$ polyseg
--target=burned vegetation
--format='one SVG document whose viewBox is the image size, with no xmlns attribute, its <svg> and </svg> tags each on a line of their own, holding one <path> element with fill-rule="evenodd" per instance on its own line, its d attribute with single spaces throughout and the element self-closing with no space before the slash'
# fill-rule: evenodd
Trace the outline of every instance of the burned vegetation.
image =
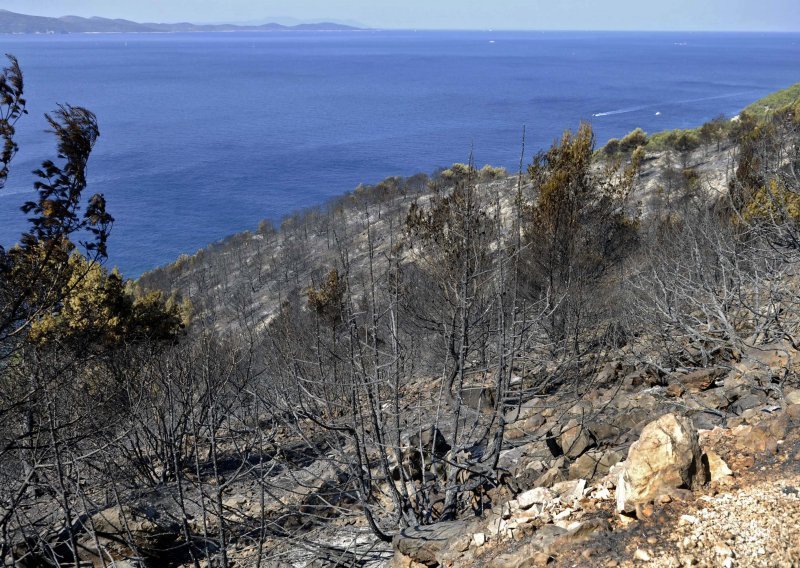
<svg viewBox="0 0 800 568">
<path fill-rule="evenodd" d="M 536 155 L 516 174 L 468 163 L 412 178 L 392 178 L 284 219 L 278 228 L 268 222 L 130 282 L 103 267 L 112 220 L 101 195 L 86 196 L 85 168 L 99 127 L 86 109 L 62 105 L 49 119 L 58 143 L 58 159 L 42 164 L 35 200 L 24 206 L 32 224 L 17 246 L 0 251 L 0 553 L 3 565 L 192 566 L 381 565 L 409 530 L 484 517 L 521 491 L 567 479 L 584 456 L 597 457 L 585 478 L 607 473 L 659 406 L 626 409 L 597 403 L 599 393 L 629 393 L 641 388 L 665 389 L 678 378 L 715 368 L 712 382 L 765 345 L 797 350 L 800 192 L 800 107 L 795 103 L 760 116 L 742 115 L 736 122 L 718 119 L 698 134 L 650 137 L 639 131 L 599 151 L 590 124 L 582 124 Z M 13 59 L 0 79 L 3 181 L 15 152 L 14 125 L 24 114 L 22 73 Z M 711 425 L 743 411 L 734 401 L 681 407 Z M 758 399 L 777 401 L 796 376 L 789 371 L 760 381 Z"/>
</svg>

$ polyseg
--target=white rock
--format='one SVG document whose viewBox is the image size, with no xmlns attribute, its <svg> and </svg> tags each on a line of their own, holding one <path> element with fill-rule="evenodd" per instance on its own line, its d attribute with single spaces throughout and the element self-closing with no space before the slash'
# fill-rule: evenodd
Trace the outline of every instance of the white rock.
<svg viewBox="0 0 800 568">
<path fill-rule="evenodd" d="M 727 478 L 733 475 L 733 471 L 728 466 L 724 460 L 714 451 L 707 451 L 706 455 L 708 459 L 711 481 L 714 482 Z"/>
<path fill-rule="evenodd" d="M 715 547 L 715 553 L 720 556 L 730 557 L 733 556 L 733 551 L 727 546 L 723 544 L 717 544 Z"/>
<path fill-rule="evenodd" d="M 641 549 L 637 549 L 634 554 L 634 559 L 646 562 L 649 562 L 651 559 L 651 555 L 645 550 Z"/>
<path fill-rule="evenodd" d="M 538 487 L 520 494 L 518 495 L 516 500 L 520 509 L 525 510 L 536 504 L 546 504 L 553 500 L 555 496 L 548 488 L 542 487 Z"/>
<path fill-rule="evenodd" d="M 568 508 L 562 511 L 553 517 L 555 521 L 560 521 L 568 518 L 573 512 L 573 510 Z"/>
<path fill-rule="evenodd" d="M 633 505 L 646 502 L 657 498 L 667 490 L 680 487 L 696 488 L 705 483 L 705 471 L 701 465 L 702 456 L 697 432 L 690 419 L 672 414 L 667 414 L 647 425 L 642 431 L 639 440 L 632 444 L 629 450 L 623 474 L 619 476 L 617 499 L 618 511 L 630 510 Z"/>
<path fill-rule="evenodd" d="M 557 494 L 558 494 L 563 501 L 568 502 L 575 499 L 579 499 L 583 497 L 583 493 L 586 487 L 587 481 L 582 479 L 560 482 L 553 485 L 552 490 Z"/>
<path fill-rule="evenodd" d="M 475 533 L 473 536 L 473 543 L 474 543 L 476 547 L 481 547 L 485 544 L 486 540 L 486 535 L 483 533 Z"/>
</svg>

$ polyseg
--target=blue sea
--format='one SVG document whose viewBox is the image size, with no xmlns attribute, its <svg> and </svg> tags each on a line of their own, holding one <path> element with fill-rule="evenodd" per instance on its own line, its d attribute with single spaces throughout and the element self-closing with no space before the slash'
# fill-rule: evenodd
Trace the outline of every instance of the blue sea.
<svg viewBox="0 0 800 568">
<path fill-rule="evenodd" d="M 409 175 L 466 160 L 472 150 L 476 161 L 517 169 L 523 125 L 527 128 L 527 156 L 550 144 L 567 127 L 576 127 L 582 118 L 593 122 L 599 141 L 620 136 L 639 125 L 649 132 L 699 124 L 722 113 L 732 116 L 755 99 L 800 80 L 800 34 L 445 32 L 379 32 L 17 36 L 0 36 L 0 51 L 17 54 L 25 72 L 29 115 L 18 125 L 20 148 L 8 185 L 0 194 L 0 244 L 13 245 L 26 223 L 19 204 L 32 196 L 33 170 L 44 158 L 54 158 L 54 139 L 45 133 L 43 114 L 62 102 L 89 107 L 98 117 L 102 134 L 90 163 L 90 192 L 104 192 L 116 221 L 110 243 L 110 262 L 132 277 L 231 234 L 256 227 L 260 219 L 274 219 L 391 175 Z"/>
</svg>

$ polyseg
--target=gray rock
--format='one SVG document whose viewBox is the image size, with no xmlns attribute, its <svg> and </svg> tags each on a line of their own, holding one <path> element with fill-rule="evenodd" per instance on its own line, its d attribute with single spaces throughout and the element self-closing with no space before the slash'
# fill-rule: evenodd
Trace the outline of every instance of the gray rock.
<svg viewBox="0 0 800 568">
<path fill-rule="evenodd" d="M 737 414 L 741 414 L 745 411 L 759 407 L 765 404 L 766 400 L 763 396 L 755 393 L 751 393 L 737 400 L 731 407 L 731 411 Z"/>
<path fill-rule="evenodd" d="M 596 445 L 596 443 L 593 437 L 586 427 L 576 420 L 572 418 L 563 428 L 558 440 L 563 453 L 567 456 L 573 459 L 577 458 L 588 450 Z"/>
<path fill-rule="evenodd" d="M 471 387 L 463 389 L 461 393 L 462 403 L 475 410 L 488 411 L 492 411 L 495 406 L 495 398 L 493 389 L 486 387 Z"/>
<path fill-rule="evenodd" d="M 393 538 L 393 545 L 398 552 L 416 562 L 430 566 L 438 565 L 440 555 L 449 550 L 454 542 L 467 532 L 467 524 L 461 520 L 452 522 L 442 522 L 427 526 L 404 529 Z"/>
</svg>

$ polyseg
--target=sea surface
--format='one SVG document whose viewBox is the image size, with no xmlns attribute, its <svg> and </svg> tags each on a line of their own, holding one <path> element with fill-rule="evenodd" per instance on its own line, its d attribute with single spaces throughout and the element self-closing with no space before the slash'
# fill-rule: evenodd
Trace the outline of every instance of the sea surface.
<svg viewBox="0 0 800 568">
<path fill-rule="evenodd" d="M 241 230 L 254 229 L 262 218 L 274 219 L 391 175 L 411 175 L 466 160 L 472 150 L 478 165 L 489 163 L 517 170 L 523 125 L 527 128 L 527 159 L 584 118 L 593 122 L 599 141 L 621 136 L 639 125 L 649 132 L 697 125 L 720 114 L 732 116 L 753 100 L 800 80 L 800 34 L 606 33 L 550 32 L 389 32 L 164 34 L 134 35 L 0 36 L 0 52 L 17 54 L 24 69 L 29 112 L 18 127 L 20 147 L 7 187 L 0 192 L 0 245 L 12 245 L 26 225 L 18 206 L 32 195 L 33 169 L 55 153 L 54 139 L 45 133 L 44 113 L 64 102 L 88 107 L 98 115 L 102 135 L 90 162 L 89 192 L 104 192 L 116 221 L 111 238 L 109 262 L 131 277 Z"/>
</svg>

